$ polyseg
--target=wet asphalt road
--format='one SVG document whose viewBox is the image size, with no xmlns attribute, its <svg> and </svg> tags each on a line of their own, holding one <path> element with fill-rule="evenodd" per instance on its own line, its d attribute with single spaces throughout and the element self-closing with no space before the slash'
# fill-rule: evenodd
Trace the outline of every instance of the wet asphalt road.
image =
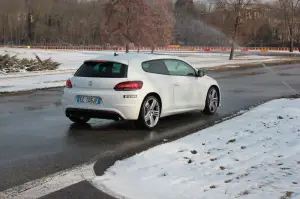
<svg viewBox="0 0 300 199">
<path fill-rule="evenodd" d="M 273 66 L 271 72 L 266 68 L 260 68 L 218 72 L 210 70 L 207 74 L 217 79 L 221 87 L 222 95 L 222 106 L 216 115 L 210 117 L 204 116 L 197 112 L 168 117 L 162 120 L 156 130 L 150 131 L 137 130 L 131 122 L 114 122 L 102 120 L 92 120 L 89 126 L 80 127 L 72 124 L 64 115 L 60 106 L 62 88 L 51 89 L 26 93 L 0 96 L 0 192 L 9 188 L 83 163 L 94 158 L 98 160 L 95 169 L 96 174 L 101 174 L 106 164 L 112 164 L 106 162 L 110 156 L 120 152 L 141 147 L 151 142 L 155 143 L 172 136 L 179 137 L 198 129 L 205 125 L 230 114 L 258 103 L 285 95 L 291 95 L 300 90 L 300 65 Z M 42 198 L 105 198 L 101 193 L 84 181 L 49 195 Z M 285 83 L 291 87 L 286 86 Z"/>
</svg>

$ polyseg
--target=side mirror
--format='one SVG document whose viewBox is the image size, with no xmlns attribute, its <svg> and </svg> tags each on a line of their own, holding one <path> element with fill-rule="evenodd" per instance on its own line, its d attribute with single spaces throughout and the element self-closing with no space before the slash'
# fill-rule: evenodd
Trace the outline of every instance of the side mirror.
<svg viewBox="0 0 300 199">
<path fill-rule="evenodd" d="M 197 72 L 197 76 L 200 77 L 206 76 L 205 75 L 205 70 L 203 69 L 199 69 Z"/>
</svg>

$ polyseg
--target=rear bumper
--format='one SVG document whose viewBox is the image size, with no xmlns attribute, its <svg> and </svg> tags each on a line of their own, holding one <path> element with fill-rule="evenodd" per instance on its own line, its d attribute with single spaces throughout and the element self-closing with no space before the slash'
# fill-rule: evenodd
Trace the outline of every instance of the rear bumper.
<svg viewBox="0 0 300 199">
<path fill-rule="evenodd" d="M 140 105 L 139 104 L 135 105 L 117 105 L 114 107 L 108 108 L 98 107 L 93 105 L 87 106 L 82 106 L 74 104 L 64 104 L 64 111 L 67 117 L 71 114 L 74 116 L 86 116 L 92 118 L 105 119 L 120 120 L 137 120 L 139 116 L 140 109 Z"/>
<path fill-rule="evenodd" d="M 121 115 L 118 113 L 114 111 L 96 110 L 85 109 L 75 108 L 67 108 L 65 111 L 66 116 L 69 117 L 86 117 L 93 118 L 108 119 L 117 121 L 120 120 L 124 120 L 125 118 Z"/>
<path fill-rule="evenodd" d="M 137 120 L 139 115 L 141 104 L 143 100 L 143 94 L 137 91 L 133 92 L 110 92 L 106 91 L 94 92 L 87 92 L 77 91 L 77 93 L 75 89 L 70 90 L 65 90 L 64 94 L 62 98 L 62 106 L 67 117 L 71 115 L 76 116 L 86 116 L 92 118 L 107 119 L 118 120 L 122 119 L 123 120 Z M 76 99 L 76 95 L 86 95 L 97 96 L 101 97 L 101 104 L 96 104 L 78 103 Z M 123 97 L 129 95 L 135 95 L 135 98 L 131 98 Z"/>
</svg>

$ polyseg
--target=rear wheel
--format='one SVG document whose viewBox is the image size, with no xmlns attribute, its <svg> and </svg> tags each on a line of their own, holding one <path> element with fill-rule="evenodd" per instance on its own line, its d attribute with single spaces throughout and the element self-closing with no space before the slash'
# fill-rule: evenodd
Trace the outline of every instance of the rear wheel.
<svg viewBox="0 0 300 199">
<path fill-rule="evenodd" d="M 86 124 L 90 119 L 91 118 L 83 117 L 69 117 L 70 120 L 75 123 L 80 124 Z"/>
<path fill-rule="evenodd" d="M 148 96 L 143 102 L 141 108 L 138 120 L 136 121 L 135 122 L 137 127 L 145 128 L 150 129 L 154 128 L 158 123 L 160 118 L 160 106 L 161 108 L 160 102 L 158 98 L 154 96 Z"/>
<path fill-rule="evenodd" d="M 219 94 L 216 88 L 215 87 L 211 87 L 208 92 L 207 94 L 205 106 L 204 113 L 208 115 L 212 115 L 217 111 L 219 100 Z"/>
</svg>

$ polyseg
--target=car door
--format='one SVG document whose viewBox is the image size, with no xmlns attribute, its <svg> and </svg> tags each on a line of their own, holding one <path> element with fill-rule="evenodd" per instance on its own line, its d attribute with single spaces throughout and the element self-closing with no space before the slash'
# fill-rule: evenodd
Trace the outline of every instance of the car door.
<svg viewBox="0 0 300 199">
<path fill-rule="evenodd" d="M 195 103 L 197 108 L 204 109 L 205 105 L 206 98 L 208 85 L 207 84 L 206 79 L 204 75 L 200 75 L 202 76 L 198 76 L 195 81 L 195 86 L 194 86 L 196 97 L 197 101 Z"/>
<path fill-rule="evenodd" d="M 147 72 L 147 77 L 151 83 L 152 87 L 151 90 L 156 92 L 160 95 L 162 102 L 163 106 L 162 107 L 162 115 L 168 114 L 170 112 L 175 108 L 173 93 L 173 86 L 172 81 L 167 68 L 165 65 L 164 61 L 160 59 L 154 59 L 156 60 L 152 60 L 146 61 L 142 63 L 142 67 L 145 72 Z"/>
<path fill-rule="evenodd" d="M 195 78 L 192 78 L 192 84 L 193 94 L 194 96 L 191 103 L 192 104 L 195 106 L 193 107 L 197 109 L 201 108 L 200 109 L 204 108 L 205 104 L 206 96 L 207 93 L 206 92 L 207 84 L 206 86 L 205 78 L 202 76 L 195 75 Z M 197 75 L 198 71 L 199 70 L 196 70 L 188 63 L 184 61 L 180 60 L 180 62 L 188 68 L 192 69 L 193 72 L 194 70 Z"/>
<path fill-rule="evenodd" d="M 193 108 L 196 106 L 197 98 L 195 90 L 196 84 L 195 85 L 196 79 L 196 71 L 190 66 L 186 63 L 180 60 L 174 59 L 166 59 L 164 61 L 166 65 L 170 75 L 172 78 L 174 100 L 176 109 L 186 109 Z"/>
</svg>

